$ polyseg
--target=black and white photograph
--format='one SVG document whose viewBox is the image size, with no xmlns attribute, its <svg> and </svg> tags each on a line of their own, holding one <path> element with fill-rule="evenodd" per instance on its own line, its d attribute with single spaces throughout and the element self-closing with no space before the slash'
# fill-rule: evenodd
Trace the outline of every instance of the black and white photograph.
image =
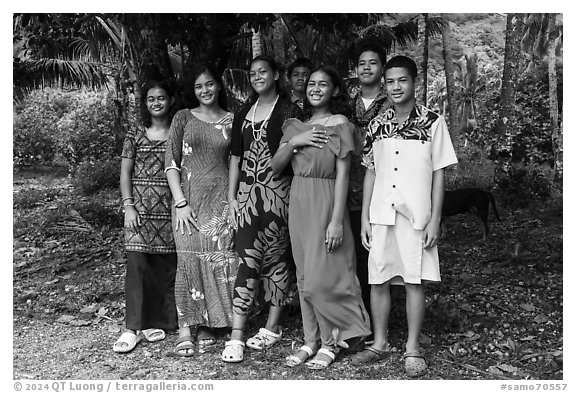
<svg viewBox="0 0 576 393">
<path fill-rule="evenodd" d="M 238 4 L 214 12 L 195 12 L 191 4 L 162 12 L 146 12 L 132 5 L 129 12 L 13 12 L 12 243 L 12 283 L 11 370 L 6 371 L 10 391 L 160 391 L 277 389 L 281 390 L 431 388 L 447 391 L 572 390 L 564 361 L 564 333 L 571 334 L 564 315 L 564 194 L 563 80 L 565 15 L 556 4 L 540 4 L 536 12 L 386 12 L 383 3 L 323 11 L 271 12 L 234 11 Z M 406 9 L 435 9 L 422 4 Z"/>
</svg>

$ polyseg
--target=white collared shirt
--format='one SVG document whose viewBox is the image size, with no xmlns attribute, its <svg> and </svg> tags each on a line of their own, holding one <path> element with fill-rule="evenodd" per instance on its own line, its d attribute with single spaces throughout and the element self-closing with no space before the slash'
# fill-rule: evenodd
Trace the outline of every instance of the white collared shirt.
<svg viewBox="0 0 576 393">
<path fill-rule="evenodd" d="M 415 229 L 423 230 L 431 218 L 431 197 L 433 172 L 458 162 L 457 160 L 446 123 L 443 117 L 423 106 L 416 105 L 405 122 L 400 125 L 397 121 L 395 111 L 391 108 L 376 117 L 369 123 L 363 152 L 363 166 L 375 170 L 376 176 L 370 207 L 370 222 L 374 224 L 387 225 L 394 225 L 396 213 L 400 213 L 409 219 Z"/>
</svg>

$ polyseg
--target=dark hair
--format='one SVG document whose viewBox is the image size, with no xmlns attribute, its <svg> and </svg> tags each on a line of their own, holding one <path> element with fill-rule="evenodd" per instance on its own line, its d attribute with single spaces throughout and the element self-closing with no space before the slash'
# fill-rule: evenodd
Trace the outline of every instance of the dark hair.
<svg viewBox="0 0 576 393">
<path fill-rule="evenodd" d="M 376 53 L 380 59 L 382 65 L 385 66 L 387 59 L 387 55 L 385 50 L 380 46 L 374 42 L 369 40 L 365 40 L 360 42 L 359 42 L 356 48 L 355 53 L 355 63 L 358 64 L 359 59 L 362 53 L 369 51 Z"/>
<path fill-rule="evenodd" d="M 308 58 L 301 57 L 296 59 L 295 59 L 289 66 L 287 70 L 287 76 L 289 79 L 294 69 L 298 67 L 304 67 L 310 69 L 308 70 L 312 70 L 314 67 L 312 63 Z"/>
<path fill-rule="evenodd" d="M 259 55 L 252 59 L 249 65 L 249 69 L 257 61 L 264 61 L 269 65 L 273 72 L 278 72 L 280 75 L 280 70 L 278 65 L 272 57 L 265 55 Z M 275 85 L 276 91 L 280 97 L 285 97 L 285 92 L 282 85 L 280 76 L 276 81 Z M 255 102 L 258 96 L 253 90 L 253 93 L 249 102 Z"/>
<path fill-rule="evenodd" d="M 325 73 L 330 79 L 334 87 L 339 89 L 338 93 L 331 98 L 329 105 L 330 110 L 332 114 L 341 114 L 349 118 L 352 114 L 352 109 L 350 103 L 350 98 L 347 91 L 345 83 L 343 79 L 335 68 L 329 65 L 321 65 L 312 71 L 306 80 L 306 87 L 308 84 L 311 76 L 316 72 L 320 71 Z M 312 107 L 310 104 L 306 94 L 304 101 L 304 118 L 309 119 L 312 114 Z"/>
<path fill-rule="evenodd" d="M 410 58 L 406 56 L 399 55 L 392 58 L 388 61 L 384 67 L 383 74 L 385 75 L 386 71 L 392 68 L 405 68 L 409 73 L 413 80 L 415 82 L 418 72 L 416 63 Z"/>
<path fill-rule="evenodd" d="M 197 64 L 185 75 L 183 82 L 183 97 L 186 103 L 187 107 L 192 108 L 198 107 L 200 104 L 196 96 L 194 87 L 197 79 L 203 74 L 209 74 L 215 81 L 220 89 L 218 92 L 218 105 L 223 109 L 227 111 L 227 96 L 225 87 L 221 75 L 217 73 L 214 67 L 208 64 Z"/>
<path fill-rule="evenodd" d="M 156 88 L 163 89 L 171 98 L 175 97 L 175 90 L 168 81 L 161 80 L 149 80 L 142 85 L 141 90 L 140 108 L 143 125 L 147 128 L 152 125 L 151 116 L 148 111 L 147 102 L 147 94 L 149 90 Z M 176 105 L 172 105 L 168 114 L 170 122 L 176 111 Z"/>
</svg>

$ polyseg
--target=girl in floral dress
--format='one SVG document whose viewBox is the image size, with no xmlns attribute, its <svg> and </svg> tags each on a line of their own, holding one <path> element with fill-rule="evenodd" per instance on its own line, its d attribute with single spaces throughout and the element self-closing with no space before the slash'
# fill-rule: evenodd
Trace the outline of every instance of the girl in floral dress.
<svg viewBox="0 0 576 393">
<path fill-rule="evenodd" d="M 225 157 L 230 138 L 230 132 L 233 116 L 226 108 L 224 87 L 221 80 L 213 69 L 204 65 L 198 65 L 191 70 L 191 80 L 193 84 L 193 93 L 185 89 L 185 98 L 192 102 L 192 109 L 185 109 L 176 113 L 172 122 L 166 155 L 166 173 L 174 198 L 172 218 L 178 258 L 175 292 L 178 315 L 179 333 L 175 353 L 181 356 L 192 356 L 197 345 L 199 353 L 217 342 L 212 329 L 230 326 L 232 319 L 232 294 L 237 268 L 237 258 L 233 249 L 232 232 L 227 220 L 228 208 L 226 197 L 228 185 L 228 163 Z M 190 327 L 196 327 L 196 338 L 192 337 Z"/>
<path fill-rule="evenodd" d="M 278 147 L 282 134 L 281 127 L 285 119 L 302 116 L 300 108 L 281 95 L 278 69 L 273 59 L 265 56 L 258 56 L 252 60 L 250 67 L 250 80 L 255 95 L 235 118 L 232 131 L 231 155 L 228 196 L 230 220 L 237 229 L 236 238 L 236 247 L 240 260 L 238 275 L 234 287 L 233 310 L 233 331 L 221 356 L 225 362 L 239 362 L 243 360 L 245 344 L 258 351 L 271 346 L 280 340 L 282 334 L 279 324 L 283 306 L 289 303 L 295 292 L 294 275 L 290 268 L 289 239 L 287 223 L 287 210 L 290 181 L 289 173 L 274 174 L 270 166 L 271 159 Z M 244 329 L 249 309 L 257 298 L 258 304 L 266 304 L 270 306 L 266 325 L 244 343 Z"/>
</svg>

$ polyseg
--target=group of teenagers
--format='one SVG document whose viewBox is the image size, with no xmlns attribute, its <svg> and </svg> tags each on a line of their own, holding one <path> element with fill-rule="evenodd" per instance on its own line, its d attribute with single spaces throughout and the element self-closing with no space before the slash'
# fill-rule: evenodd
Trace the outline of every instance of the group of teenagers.
<svg viewBox="0 0 576 393">
<path fill-rule="evenodd" d="M 444 168 L 457 162 L 444 117 L 415 102 L 417 70 L 414 60 L 402 55 L 387 60 L 383 49 L 366 43 L 357 49 L 358 92 L 351 98 L 341 75 L 331 66 L 314 67 L 308 59 L 298 58 L 286 70 L 291 92 L 283 93 L 280 70 L 272 58 L 261 55 L 251 60 L 249 74 L 253 95 L 235 115 L 227 110 L 225 90 L 220 76 L 208 65 L 197 65 L 187 75 L 190 85 L 181 92 L 190 104 L 184 109 L 174 111 L 175 93 L 170 85 L 158 80 L 147 82 L 142 89 L 143 124 L 130 129 L 124 142 L 120 180 L 124 218 L 124 233 L 127 256 L 125 290 L 127 327 L 112 348 L 118 353 L 130 352 L 143 337 L 152 342 L 164 339 L 166 331 L 178 328 L 175 354 L 186 358 L 217 344 L 216 333 L 220 328 L 232 329 L 221 356 L 224 362 L 242 362 L 246 347 L 262 351 L 280 342 L 283 332 L 280 325 L 284 307 L 299 302 L 303 334 L 303 344 L 284 360 L 287 367 L 303 365 L 311 369 L 326 369 L 342 349 L 362 344 L 351 356 L 353 365 L 368 365 L 387 357 L 393 349 L 388 340 L 388 323 L 391 306 L 390 285 L 405 285 L 408 331 L 403 360 L 407 376 L 422 376 L 428 368 L 418 342 L 425 312 L 424 283 L 441 281 L 437 248 L 444 188 Z M 253 337 L 245 338 L 245 328 L 255 306 L 269 308 L 264 324 Z"/>
</svg>

